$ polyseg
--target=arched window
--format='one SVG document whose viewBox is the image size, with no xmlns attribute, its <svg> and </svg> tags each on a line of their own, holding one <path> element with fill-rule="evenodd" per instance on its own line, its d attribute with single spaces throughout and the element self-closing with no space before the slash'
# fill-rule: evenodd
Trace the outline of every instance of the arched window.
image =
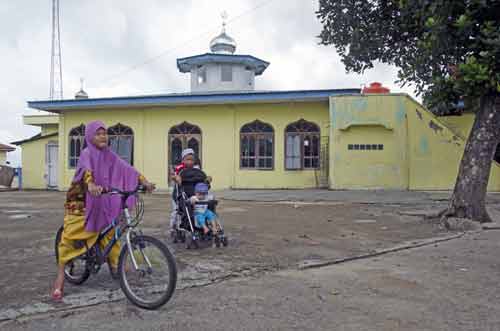
<svg viewBox="0 0 500 331">
<path fill-rule="evenodd" d="M 320 162 L 320 128 L 315 124 L 302 119 L 288 125 L 285 130 L 285 168 L 289 170 L 308 169 L 315 169 L 319 168 Z"/>
<path fill-rule="evenodd" d="M 197 163 L 201 165 L 201 153 L 202 133 L 199 127 L 195 125 L 191 124 L 187 122 L 182 123 L 173 127 L 169 131 L 169 143 L 170 149 L 169 166 L 174 167 L 180 164 L 182 160 L 181 155 L 183 150 L 187 148 L 192 148 L 196 155 Z"/>
<path fill-rule="evenodd" d="M 119 123 L 114 126 L 107 128 L 108 139 L 108 143 L 111 149 L 116 153 L 124 160 L 133 166 L 133 154 L 134 136 L 133 131 L 131 128 L 120 123 Z"/>
<path fill-rule="evenodd" d="M 68 143 L 69 149 L 69 158 L 68 160 L 69 168 L 75 168 L 77 165 L 81 151 L 85 146 L 85 125 L 81 123 L 81 125 L 70 130 L 69 135 L 69 139 Z"/>
<path fill-rule="evenodd" d="M 271 125 L 262 122 L 257 120 L 243 126 L 240 131 L 240 168 L 245 169 L 274 169 L 274 131 Z"/>
</svg>

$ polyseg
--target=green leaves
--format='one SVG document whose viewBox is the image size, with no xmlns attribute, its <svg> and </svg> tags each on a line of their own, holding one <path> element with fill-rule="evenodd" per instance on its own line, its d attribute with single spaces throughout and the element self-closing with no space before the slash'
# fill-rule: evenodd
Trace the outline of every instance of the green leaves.
<svg viewBox="0 0 500 331">
<path fill-rule="evenodd" d="M 433 18 L 435 17 L 431 17 L 427 18 L 427 19 L 425 23 L 425 27 L 429 29 L 433 28 L 435 26 L 436 22 L 437 21 Z"/>
<path fill-rule="evenodd" d="M 500 92 L 500 1 L 466 0 L 381 0 L 364 1 L 342 0 L 320 0 L 320 10 L 316 13 L 324 28 L 319 36 L 323 45 L 334 45 L 348 71 L 361 72 L 372 67 L 375 61 L 396 65 L 399 69 L 398 75 L 400 84 L 413 84 L 429 103 L 440 104 L 440 109 L 445 109 L 444 105 L 455 104 L 458 99 L 473 98 Z"/>
<path fill-rule="evenodd" d="M 471 23 L 469 20 L 468 16 L 465 14 L 463 14 L 459 16 L 459 17 L 456 21 L 455 26 L 460 29 L 463 29 L 469 26 Z"/>
</svg>

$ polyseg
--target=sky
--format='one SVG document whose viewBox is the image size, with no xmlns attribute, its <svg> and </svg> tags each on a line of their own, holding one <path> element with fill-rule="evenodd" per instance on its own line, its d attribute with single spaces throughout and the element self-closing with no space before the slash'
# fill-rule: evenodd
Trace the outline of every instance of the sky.
<svg viewBox="0 0 500 331">
<path fill-rule="evenodd" d="M 395 84 L 398 69 L 381 64 L 361 75 L 346 72 L 333 46 L 318 45 L 321 25 L 315 14 L 318 7 L 317 0 L 118 0 L 60 0 L 60 17 L 63 89 L 65 99 L 73 98 L 80 87 L 80 78 L 84 78 L 84 88 L 91 97 L 102 97 L 156 94 L 189 91 L 189 75 L 179 73 L 175 59 L 208 52 L 210 40 L 221 32 L 222 12 L 227 12 L 227 33 L 237 41 L 236 53 L 253 55 L 271 63 L 263 75 L 256 78 L 256 90 L 271 90 L 357 88 L 374 81 L 381 82 L 395 92 L 404 92 L 415 95 L 410 88 L 403 89 Z M 0 131 L 0 143 L 8 143 L 33 136 L 40 131 L 37 127 L 23 125 L 22 115 L 44 114 L 27 107 L 27 101 L 48 99 L 50 82 L 51 28 L 51 0 L 2 0 L 0 4 L 0 28 L 3 36 L 0 40 L 1 70 L 0 98 L 1 102 Z M 9 153 L 8 158 L 14 166 L 21 163 L 20 148 L 15 152 Z"/>
</svg>

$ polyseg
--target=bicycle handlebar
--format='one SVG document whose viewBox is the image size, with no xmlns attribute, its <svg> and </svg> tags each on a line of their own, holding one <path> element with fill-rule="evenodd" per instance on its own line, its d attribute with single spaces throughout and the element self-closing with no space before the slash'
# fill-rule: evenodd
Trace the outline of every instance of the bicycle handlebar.
<svg viewBox="0 0 500 331">
<path fill-rule="evenodd" d="M 103 190 L 103 194 L 118 194 L 124 196 L 130 196 L 134 195 L 138 193 L 144 193 L 147 191 L 146 190 L 145 186 L 141 185 L 138 185 L 135 190 L 131 191 L 123 191 L 119 189 L 115 188 L 111 188 Z"/>
</svg>

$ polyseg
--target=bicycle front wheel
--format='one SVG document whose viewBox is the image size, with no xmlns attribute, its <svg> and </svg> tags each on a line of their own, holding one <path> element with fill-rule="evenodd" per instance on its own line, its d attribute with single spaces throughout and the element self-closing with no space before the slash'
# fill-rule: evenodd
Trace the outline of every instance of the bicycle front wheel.
<svg viewBox="0 0 500 331">
<path fill-rule="evenodd" d="M 142 308 L 153 310 L 158 308 L 165 304 L 172 296 L 176 287 L 177 275 L 177 271 L 175 259 L 167 247 L 160 241 L 155 238 L 148 236 L 138 235 L 131 239 L 131 250 L 127 245 L 123 245 L 120 255 L 118 267 L 121 287 L 127 298 L 134 304 Z M 134 263 L 130 251 L 132 252 L 136 265 Z"/>
</svg>

